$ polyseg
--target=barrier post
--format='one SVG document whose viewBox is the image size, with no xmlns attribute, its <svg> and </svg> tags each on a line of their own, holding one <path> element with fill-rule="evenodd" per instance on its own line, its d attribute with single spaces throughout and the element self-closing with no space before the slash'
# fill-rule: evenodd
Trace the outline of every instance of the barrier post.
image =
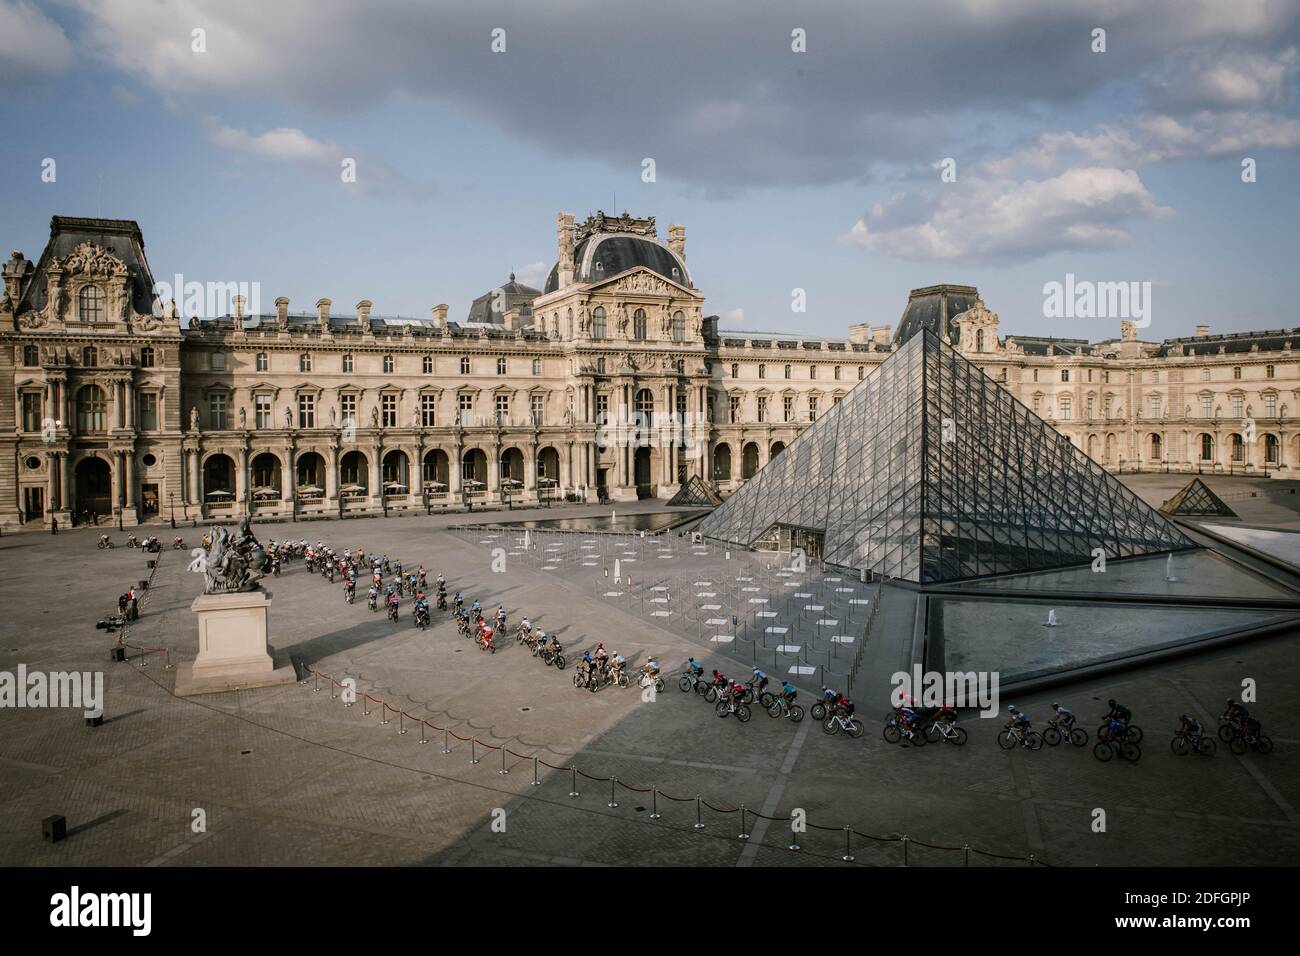
<svg viewBox="0 0 1300 956">
<path fill-rule="evenodd" d="M 845 852 L 841 859 L 845 862 L 854 862 L 855 858 L 852 854 L 851 849 L 851 827 L 845 826 L 844 828 L 846 839 Z"/>
<path fill-rule="evenodd" d="M 387 712 L 389 708 L 385 701 L 381 701 L 381 725 L 386 725 L 391 722 L 387 717 Z"/>
<path fill-rule="evenodd" d="M 449 746 L 448 729 L 444 727 L 444 746 L 442 750 L 442 754 L 448 754 L 452 752 Z"/>
<path fill-rule="evenodd" d="M 428 744 L 427 733 L 427 723 L 421 718 L 421 737 L 419 741 L 420 744 Z"/>
<path fill-rule="evenodd" d="M 315 683 L 313 690 L 315 692 L 319 692 L 319 673 L 313 670 L 313 675 Z"/>
<path fill-rule="evenodd" d="M 370 713 L 368 709 L 369 698 L 368 694 L 363 693 L 363 716 L 369 716 Z"/>
<path fill-rule="evenodd" d="M 661 817 L 657 809 L 657 786 L 652 789 L 652 812 L 649 818 L 652 819 L 660 819 Z"/>
<path fill-rule="evenodd" d="M 580 795 L 577 789 L 577 773 L 576 766 L 571 766 L 572 779 L 571 786 L 571 790 L 569 794 L 569 798 L 576 798 Z"/>
<path fill-rule="evenodd" d="M 337 685 L 331 678 L 330 685 L 330 700 L 337 699 L 339 695 L 336 692 Z"/>
<path fill-rule="evenodd" d="M 617 808 L 619 805 L 615 798 L 615 789 L 617 782 L 617 778 L 612 776 L 610 780 L 611 786 L 610 802 L 606 805 L 610 808 Z"/>
<path fill-rule="evenodd" d="M 502 765 L 498 775 L 508 775 L 509 771 L 506 767 L 506 748 L 503 743 L 501 747 Z"/>
<path fill-rule="evenodd" d="M 693 826 L 694 829 L 702 829 L 706 826 L 702 821 L 701 799 L 698 795 L 695 799 L 696 802 L 697 818 L 696 822 Z"/>
<path fill-rule="evenodd" d="M 750 839 L 750 835 L 747 831 L 746 823 L 747 821 L 747 811 L 745 806 L 743 803 L 740 808 L 741 816 L 741 831 L 737 838 L 743 841 Z"/>
<path fill-rule="evenodd" d="M 535 755 L 533 758 L 534 776 L 531 785 L 534 786 L 539 786 L 541 782 L 538 775 L 538 759 Z"/>
<path fill-rule="evenodd" d="M 970 848 L 968 844 L 963 844 L 963 866 L 968 868 L 969 864 L 969 854 Z"/>
<path fill-rule="evenodd" d="M 797 831 L 794 830 L 793 821 L 794 817 L 792 812 L 791 819 L 791 842 L 788 847 L 789 850 L 794 851 L 799 851 L 801 848 L 797 841 Z"/>
<path fill-rule="evenodd" d="M 909 845 L 910 841 L 909 836 L 905 835 L 902 837 L 904 861 L 903 863 L 904 867 L 909 867 Z"/>
<path fill-rule="evenodd" d="M 476 738 L 471 738 L 471 757 L 470 764 L 477 764 L 480 762 L 476 754 Z"/>
<path fill-rule="evenodd" d="M 407 731 L 404 725 L 404 712 L 399 710 L 399 735 L 405 735 Z"/>
</svg>

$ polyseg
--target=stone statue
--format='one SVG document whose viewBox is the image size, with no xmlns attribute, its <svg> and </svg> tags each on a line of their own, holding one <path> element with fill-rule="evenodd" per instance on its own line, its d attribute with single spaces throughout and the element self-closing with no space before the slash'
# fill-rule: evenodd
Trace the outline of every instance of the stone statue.
<svg viewBox="0 0 1300 956">
<path fill-rule="evenodd" d="M 190 413 L 189 426 L 191 431 L 197 431 L 199 428 L 199 420 L 198 411 L 196 406 L 191 406 Z"/>
<path fill-rule="evenodd" d="M 629 321 L 626 305 L 620 303 L 618 314 L 618 329 L 621 334 L 626 334 Z"/>
<path fill-rule="evenodd" d="M 377 407 L 373 407 L 372 410 L 372 426 L 378 429 L 379 425 L 379 411 Z"/>
<path fill-rule="evenodd" d="M 413 408 L 411 427 L 414 428 L 420 428 L 422 424 L 421 415 L 419 407 Z"/>
<path fill-rule="evenodd" d="M 239 426 L 241 430 L 246 428 L 246 424 L 247 416 L 245 407 L 241 406 L 239 410 Z"/>
<path fill-rule="evenodd" d="M 245 515 L 234 534 L 224 527 L 214 527 L 209 534 L 210 543 L 205 558 L 205 594 L 251 591 L 258 587 L 257 582 L 262 576 L 262 568 L 266 561 L 265 551 L 251 529 L 251 518 Z"/>
<path fill-rule="evenodd" d="M 564 419 L 566 426 L 572 426 L 574 423 L 574 410 L 573 397 L 571 394 L 568 398 Z"/>
<path fill-rule="evenodd" d="M 336 426 L 337 418 L 337 410 L 335 407 L 331 407 L 329 412 L 330 416 L 330 420 L 331 428 L 334 428 Z"/>
<path fill-rule="evenodd" d="M 290 409 L 287 405 L 284 409 L 284 427 L 289 430 L 292 426 L 292 414 Z"/>
</svg>

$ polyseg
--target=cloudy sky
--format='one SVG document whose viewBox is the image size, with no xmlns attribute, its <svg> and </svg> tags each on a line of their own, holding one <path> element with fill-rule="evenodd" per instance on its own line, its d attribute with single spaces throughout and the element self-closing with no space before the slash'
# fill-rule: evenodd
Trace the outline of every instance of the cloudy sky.
<svg viewBox="0 0 1300 956">
<path fill-rule="evenodd" d="M 1008 333 L 1113 337 L 1116 321 L 1045 319 L 1043 284 L 1077 279 L 1152 283 L 1151 338 L 1188 334 L 1202 321 L 1219 330 L 1300 326 L 1297 225 L 1300 220 L 1300 0 L 745 0 L 535 0 L 510 4 L 484 0 L 0 0 L 0 204 L 3 241 L 35 258 L 53 213 L 137 219 L 156 278 L 261 283 L 263 304 L 286 294 L 297 312 L 328 296 L 338 313 L 369 297 L 378 313 L 423 316 L 443 301 L 462 319 L 471 300 L 515 272 L 537 285 L 555 258 L 555 212 L 623 211 L 687 225 L 687 258 L 709 308 L 730 327 L 841 336 L 849 323 L 896 324 L 910 288 L 944 282 L 976 284 Z M 792 290 L 806 290 L 807 312 L 792 311 Z M 42 181 L 44 160 L 55 160 L 56 181 Z M 1242 182 L 1245 160 L 1253 161 L 1256 182 Z M 355 163 L 355 182 L 343 182 L 344 161 Z"/>
</svg>

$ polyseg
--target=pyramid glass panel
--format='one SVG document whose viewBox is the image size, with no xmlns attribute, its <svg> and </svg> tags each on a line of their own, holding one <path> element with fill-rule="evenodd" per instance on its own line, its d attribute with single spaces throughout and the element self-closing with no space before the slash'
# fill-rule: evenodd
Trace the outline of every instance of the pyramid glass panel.
<svg viewBox="0 0 1300 956">
<path fill-rule="evenodd" d="M 714 489 L 698 475 L 692 475 L 689 479 L 667 503 L 670 506 L 716 507 L 721 503 L 722 499 Z"/>
<path fill-rule="evenodd" d="M 1091 562 L 1098 547 L 1109 559 L 1195 547 L 1179 530 L 932 332 L 924 331 L 910 339 L 710 515 L 699 526 L 705 536 L 750 547 L 778 526 L 820 533 L 826 563 L 926 584 Z"/>
<path fill-rule="evenodd" d="M 1195 478 L 1159 509 L 1166 514 L 1185 516 L 1197 516 L 1238 517 L 1234 511 L 1199 478 Z"/>
</svg>

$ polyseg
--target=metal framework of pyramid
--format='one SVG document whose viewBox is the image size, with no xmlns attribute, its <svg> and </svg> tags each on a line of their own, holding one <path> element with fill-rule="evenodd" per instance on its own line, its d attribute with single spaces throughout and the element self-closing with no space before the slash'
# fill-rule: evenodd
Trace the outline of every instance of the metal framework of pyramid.
<svg viewBox="0 0 1300 956">
<path fill-rule="evenodd" d="M 794 542 L 830 565 L 926 584 L 1090 563 L 1100 547 L 1109 560 L 1196 547 L 1180 530 L 928 329 L 912 337 L 701 523 L 699 530 L 707 537 L 744 546 Z"/>
<path fill-rule="evenodd" d="M 692 475 L 673 496 L 667 503 L 670 506 L 717 507 L 722 503 L 722 499 L 714 489 L 698 475 Z"/>
<path fill-rule="evenodd" d="M 1161 507 L 1161 511 L 1170 515 L 1193 516 L 1239 517 L 1234 511 L 1199 478 L 1195 478 L 1172 498 Z"/>
</svg>

